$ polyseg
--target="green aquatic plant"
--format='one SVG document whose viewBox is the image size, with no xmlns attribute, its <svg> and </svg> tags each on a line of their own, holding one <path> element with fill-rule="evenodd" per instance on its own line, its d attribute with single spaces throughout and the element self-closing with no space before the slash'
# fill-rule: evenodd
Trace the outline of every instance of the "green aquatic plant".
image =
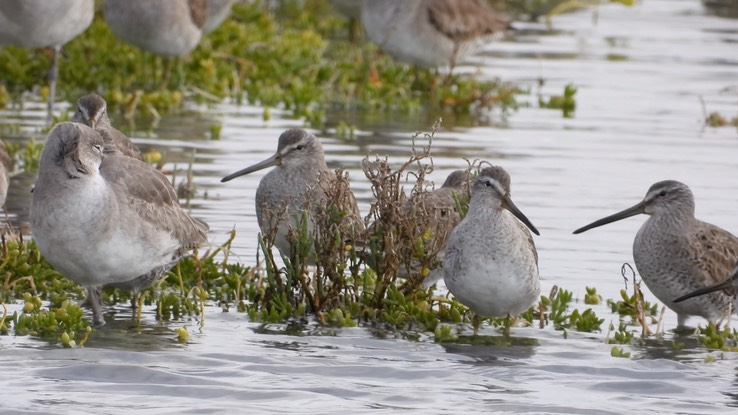
<svg viewBox="0 0 738 415">
<path fill-rule="evenodd" d="M 30 335 L 43 338 L 56 339 L 65 347 L 71 347 L 84 344 L 91 330 L 89 324 L 83 318 L 83 312 L 79 306 L 73 302 L 66 300 L 57 307 L 50 306 L 48 309 L 44 308 L 40 297 L 27 292 L 24 295 L 24 305 L 22 313 L 14 313 L 11 319 L 15 335 Z"/>
<path fill-rule="evenodd" d="M 738 331 L 734 329 L 732 330 L 728 327 L 720 328 L 710 321 L 706 327 L 698 326 L 698 332 L 697 339 L 703 346 L 709 349 L 734 352 L 738 352 Z"/>
<path fill-rule="evenodd" d="M 550 96 L 546 101 L 543 97 L 539 97 L 539 105 L 541 108 L 556 109 L 561 110 L 564 118 L 572 118 L 576 107 L 576 100 L 575 96 L 577 91 L 577 87 L 570 83 L 565 86 L 564 91 L 562 95 L 556 95 Z"/>
<path fill-rule="evenodd" d="M 608 334 L 606 338 L 607 343 L 612 344 L 630 344 L 634 341 L 635 335 L 635 331 L 628 325 L 621 321 L 618 324 L 618 328 L 615 332 L 613 323 L 611 322 L 608 330 Z M 612 337 L 609 336 L 612 332 Z"/>
<path fill-rule="evenodd" d="M 611 349 L 611 353 L 610 353 L 612 357 L 625 358 L 629 358 L 631 357 L 631 353 L 626 351 L 624 348 L 617 346 L 613 346 Z"/>
<path fill-rule="evenodd" d="M 594 287 L 585 287 L 586 294 L 585 295 L 584 299 L 584 303 L 590 305 L 596 305 L 600 304 L 602 300 L 602 296 L 598 294 L 596 288 Z"/>
</svg>

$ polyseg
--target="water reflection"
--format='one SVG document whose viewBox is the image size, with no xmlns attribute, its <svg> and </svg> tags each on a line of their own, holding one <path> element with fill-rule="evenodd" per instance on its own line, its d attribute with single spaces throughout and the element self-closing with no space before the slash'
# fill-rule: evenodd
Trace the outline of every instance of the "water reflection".
<svg viewBox="0 0 738 415">
<path fill-rule="evenodd" d="M 460 336 L 452 342 L 444 343 L 441 344 L 445 351 L 452 354 L 462 355 L 471 358 L 472 362 L 463 362 L 475 365 L 524 365 L 526 360 L 532 358 L 535 354 L 537 349 L 540 345 L 538 339 L 525 337 L 505 336 L 477 335 L 479 336 Z"/>
</svg>

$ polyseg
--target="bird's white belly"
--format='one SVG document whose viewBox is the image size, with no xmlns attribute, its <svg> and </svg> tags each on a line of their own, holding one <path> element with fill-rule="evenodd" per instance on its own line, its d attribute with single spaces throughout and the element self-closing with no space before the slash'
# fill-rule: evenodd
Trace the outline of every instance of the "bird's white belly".
<svg viewBox="0 0 738 415">
<path fill-rule="evenodd" d="M 508 314 L 515 315 L 527 310 L 535 301 L 540 291 L 525 282 L 528 272 L 509 260 L 493 261 L 489 258 L 477 256 L 464 256 L 460 258 L 467 263 L 453 278 L 446 278 L 445 284 L 458 300 L 469 307 L 478 314 L 484 316 L 504 316 Z"/>
<path fill-rule="evenodd" d="M 76 191 L 72 197 L 61 197 L 53 204 L 38 206 L 40 210 L 31 214 L 34 240 L 44 257 L 63 275 L 83 285 L 93 285 L 128 281 L 148 272 L 154 268 L 171 262 L 171 257 L 179 245 L 169 233 L 155 230 L 151 223 L 130 223 L 131 217 L 126 217 L 130 222 L 122 223 L 116 209 L 111 211 L 105 195 L 109 190 L 103 180 L 98 176 Z M 105 212 L 104 216 L 99 212 Z"/>
</svg>

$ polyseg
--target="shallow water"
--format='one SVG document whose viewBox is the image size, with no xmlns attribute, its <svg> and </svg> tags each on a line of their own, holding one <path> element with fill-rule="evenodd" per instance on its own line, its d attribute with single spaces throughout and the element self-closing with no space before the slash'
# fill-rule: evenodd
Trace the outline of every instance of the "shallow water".
<svg viewBox="0 0 738 415">
<path fill-rule="evenodd" d="M 430 335 L 411 342 L 400 333 L 383 333 L 364 328 L 340 329 L 314 328 L 293 336 L 280 325 L 262 327 L 241 314 L 208 307 L 203 330 L 195 321 L 156 324 L 152 310 L 146 310 L 143 329 L 131 329 L 123 306 L 115 322 L 95 332 L 85 348 L 67 351 L 27 337 L 0 336 L 0 407 L 3 413 L 115 413 L 144 410 L 148 413 L 324 413 L 413 411 L 418 413 L 503 412 L 605 414 L 634 413 L 735 413 L 738 402 L 737 355 L 707 352 L 692 336 L 675 336 L 676 315 L 666 311 L 666 339 L 627 349 L 633 353 L 631 360 L 611 357 L 604 333 L 590 334 L 528 328 L 514 328 L 512 344 L 500 344 L 499 331 L 487 327 L 483 332 L 488 344 L 434 344 Z M 544 294 L 555 284 L 583 297 L 585 286 L 596 286 L 604 298 L 619 298 L 621 263 L 632 262 L 631 241 L 646 217 L 636 217 L 574 237 L 571 230 L 638 202 L 652 183 L 669 177 L 689 184 L 696 196 L 698 217 L 738 233 L 738 218 L 733 207 L 738 196 L 738 132 L 734 127 L 703 128 L 700 95 L 709 110 L 731 117 L 738 115 L 738 94 L 720 91 L 738 82 L 738 20 L 714 17 L 697 1 L 646 1 L 633 7 L 601 6 L 595 25 L 591 9 L 557 17 L 551 34 L 540 25 L 526 25 L 516 38 L 491 45 L 460 70 L 477 71 L 531 88 L 534 95 L 520 99 L 536 101 L 538 78 L 544 78 L 543 95 L 561 94 L 567 82 L 578 86 L 576 117 L 565 120 L 558 111 L 524 107 L 504 121 L 495 113 L 439 131 L 434 142 L 434 178 L 440 183 L 450 171 L 465 166 L 462 157 L 485 159 L 504 166 L 512 175 L 513 199 L 543 234 L 537 240 Z M 240 262 L 254 263 L 257 227 L 252 203 L 260 173 L 221 184 L 220 177 L 273 154 L 281 131 L 302 124 L 273 111 L 271 121 L 262 121 L 263 109 L 225 104 L 164 118 L 151 136 L 136 133 L 136 143 L 165 150 L 167 159 L 184 167 L 193 155 L 197 193 L 191 210 L 210 223 L 212 244 L 223 242 L 234 225 L 238 232 L 234 248 Z M 428 129 L 438 114 L 398 115 L 354 114 L 359 130 L 355 141 L 344 141 L 321 133 L 330 166 L 346 168 L 365 213 L 372 194 L 360 168 L 361 158 L 377 153 L 401 164 L 408 157 L 411 132 Z M 17 134 L 3 134 L 16 141 L 35 133 L 43 118 L 42 106 L 30 106 L 27 110 L 0 112 L 0 123 L 21 125 Z M 7 210 L 23 219 L 31 178 L 15 177 Z M 214 120 L 223 124 L 221 141 L 208 141 L 207 131 Z M 185 324 L 190 332 L 190 343 L 178 345 L 173 330 Z M 594 309 L 608 323 L 617 319 L 605 305 Z M 712 364 L 703 362 L 707 354 L 719 358 Z M 672 348 L 672 339 L 684 344 L 681 349 Z"/>
</svg>

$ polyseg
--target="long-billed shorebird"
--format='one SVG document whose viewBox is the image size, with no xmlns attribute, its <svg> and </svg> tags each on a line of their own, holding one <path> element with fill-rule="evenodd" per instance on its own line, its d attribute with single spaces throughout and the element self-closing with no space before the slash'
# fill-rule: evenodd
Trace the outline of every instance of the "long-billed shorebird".
<svg viewBox="0 0 738 415">
<path fill-rule="evenodd" d="M 146 288 L 158 280 L 186 254 L 207 241 L 207 224 L 188 215 L 178 203 L 175 190 L 162 174 L 142 161 L 116 153 L 104 154 L 104 139 L 94 130 L 80 123 L 65 122 L 57 125 L 50 133 L 43 147 L 37 181 L 33 193 L 30 210 L 30 221 L 34 238 L 43 256 L 60 272 L 68 278 L 86 287 L 88 294 L 87 303 L 92 307 L 94 324 L 104 324 L 97 286 L 105 284 L 136 291 Z"/>
<path fill-rule="evenodd" d="M 652 185 L 641 202 L 629 208 L 594 222 L 574 231 L 575 234 L 639 214 L 645 214 L 650 216 L 637 233 L 633 245 L 633 255 L 637 269 L 650 291 L 663 303 L 677 314 L 679 327 L 684 326 L 688 317 L 694 315 L 716 322 L 726 317 L 731 301 L 730 296 L 722 292 L 714 292 L 677 303 L 672 301 L 695 290 L 699 290 L 723 281 L 727 278 L 738 261 L 738 238 L 723 229 L 695 218 L 695 205 L 693 193 L 687 185 L 673 180 L 664 180 Z"/>
<path fill-rule="evenodd" d="M 540 288 L 537 252 L 530 230 L 539 236 L 538 230 L 516 206 L 510 196 L 510 176 L 502 167 L 492 166 L 482 170 L 473 184 L 468 213 L 452 232 L 446 244 L 444 260 L 444 280 L 448 289 L 460 302 L 475 312 L 474 327 L 476 333 L 479 323 L 479 317 L 507 316 L 506 333 L 509 329 L 510 317 L 525 311 L 538 299 Z"/>
<path fill-rule="evenodd" d="M 105 0 L 104 17 L 114 34 L 121 39 L 141 49 L 163 56 L 182 56 L 193 50 L 198 44 L 202 36 L 217 27 L 228 16 L 233 0 Z"/>
<path fill-rule="evenodd" d="M 364 225 L 353 193 L 347 189 L 342 198 L 333 199 L 328 196 L 333 186 L 338 184 L 336 173 L 328 168 L 325 161 L 323 148 L 318 138 L 302 129 L 291 129 L 282 133 L 279 138 L 277 152 L 265 160 L 224 177 L 220 182 L 227 182 L 237 177 L 270 167 L 275 167 L 262 178 L 256 191 L 255 200 L 257 219 L 260 229 L 265 238 L 271 239 L 282 255 L 289 256 L 291 252 L 290 229 L 296 229 L 302 213 L 309 214 L 308 233 L 312 238 L 316 229 L 315 222 L 318 212 L 331 203 L 343 212 L 344 217 L 341 223 L 344 239 L 350 239 L 363 229 Z"/>
<path fill-rule="evenodd" d="M 0 45 L 7 44 L 12 44 L 27 48 L 38 48 L 51 47 L 53 51 L 50 68 L 48 73 L 49 85 L 49 94 L 47 108 L 47 122 L 51 121 L 53 114 L 53 107 L 56 95 L 56 84 L 58 76 L 58 57 L 62 46 L 83 32 L 91 24 L 94 14 L 94 0 L 0 0 Z"/>
<path fill-rule="evenodd" d="M 372 0 L 363 2 L 361 14 L 362 22 L 369 38 L 383 50 L 397 59 L 413 65 L 434 68 L 448 66 L 452 68 L 464 57 L 490 41 L 500 37 L 510 28 L 510 21 L 507 16 L 490 8 L 483 0 Z"/>
<path fill-rule="evenodd" d="M 107 103 L 102 97 L 93 93 L 84 96 L 79 99 L 73 116 L 72 121 L 84 124 L 94 129 L 102 136 L 105 143 L 104 153 L 120 152 L 124 155 L 138 159 L 143 160 L 142 154 L 132 141 L 124 134 L 112 126 L 107 114 Z"/>
<path fill-rule="evenodd" d="M 432 191 L 421 193 L 414 199 L 408 200 L 406 208 L 412 217 L 428 217 L 427 224 L 431 239 L 426 241 L 423 245 L 437 249 L 435 259 L 436 267 L 430 268 L 428 274 L 422 281 L 423 287 L 429 287 L 443 278 L 443 262 L 446 242 L 452 231 L 461 222 L 461 217 L 456 205 L 456 200 L 463 201 L 469 199 L 469 188 L 470 174 L 469 170 L 456 170 L 448 176 L 441 187 Z"/>
</svg>

